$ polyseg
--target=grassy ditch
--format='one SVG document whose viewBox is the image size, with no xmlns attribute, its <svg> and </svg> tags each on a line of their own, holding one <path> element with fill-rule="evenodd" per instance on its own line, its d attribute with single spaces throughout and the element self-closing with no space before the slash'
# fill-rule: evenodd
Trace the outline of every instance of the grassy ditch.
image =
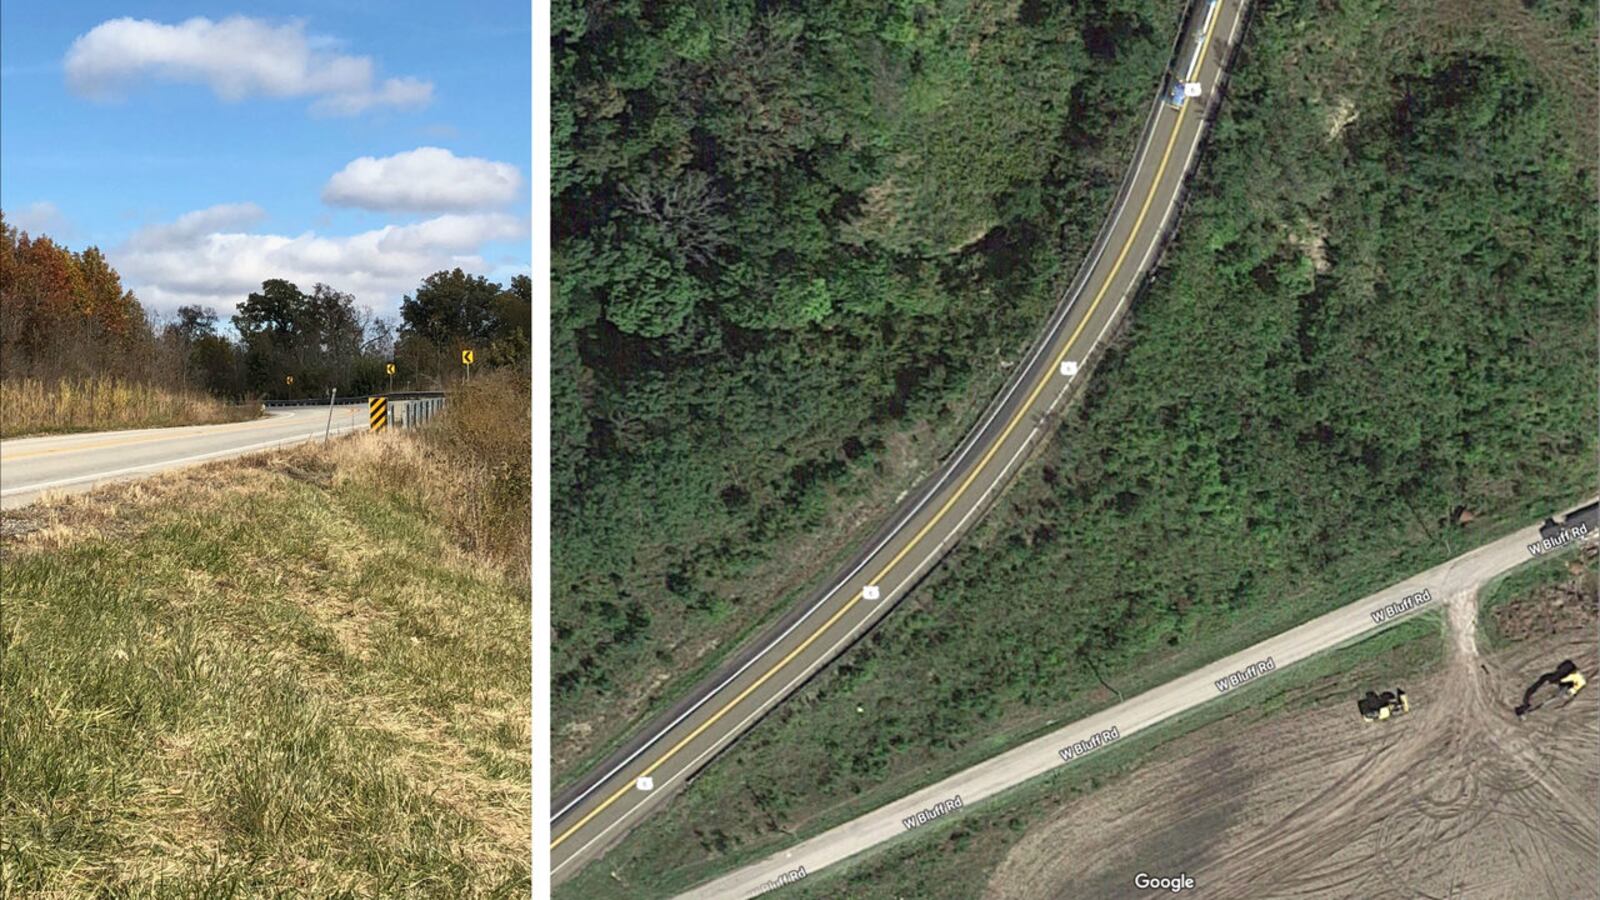
<svg viewBox="0 0 1600 900">
<path fill-rule="evenodd" d="M 527 493 L 512 486 L 527 474 L 527 452 L 495 435 L 507 427 L 528 434 L 526 389 L 487 382 L 429 431 L 350 439 L 246 458 L 7 513 L 0 569 L 0 688 L 7 700 L 0 731 L 2 896 L 526 896 L 531 887 L 528 848 L 531 814 Z M 499 409 L 496 429 L 481 427 L 490 408 Z M 522 529 L 498 530 L 521 515 Z"/>
<path fill-rule="evenodd" d="M 1185 737 L 1215 726 L 1237 732 L 1281 711 L 1348 703 L 1373 682 L 1412 678 L 1435 668 L 1443 658 L 1442 614 L 1430 611 L 1358 642 L 1292 665 L 1273 677 L 1250 683 L 1196 709 L 1113 744 L 1071 765 L 982 802 L 973 813 L 938 819 L 862 860 L 829 869 L 823 877 L 808 878 L 785 888 L 785 896 L 808 897 L 868 896 L 877 897 L 980 896 L 989 870 L 1032 823 L 1046 819 L 1072 799 L 1116 780 Z M 667 897 L 763 856 L 774 848 L 764 847 L 718 860 L 714 868 L 672 870 L 667 878 L 643 883 L 617 880 L 606 866 L 591 866 L 556 891 L 557 898 Z M 794 834 L 792 844 L 842 824 L 867 810 L 854 809 L 809 824 L 804 833 Z M 796 771 L 778 760 L 776 771 Z"/>
<path fill-rule="evenodd" d="M 1592 146 L 1557 125 L 1578 98 L 1545 64 L 1587 54 L 1587 16 L 1495 7 L 1524 39 L 1510 42 L 1489 12 L 1443 17 L 1425 3 L 1331 9 L 1306 0 L 1256 10 L 1186 204 L 1181 225 L 1151 283 L 1060 429 L 949 556 L 880 626 L 761 721 L 594 866 L 633 883 L 701 878 L 733 860 L 755 858 L 1069 721 L 1454 557 L 1592 494 L 1596 412 L 1591 389 L 1571 373 L 1594 370 L 1594 216 Z M 1477 222 L 1507 222 L 1488 247 Z"/>
<path fill-rule="evenodd" d="M 1075 798 L 1115 782 L 1148 760 L 1184 752 L 1182 745 L 1171 746 L 1187 734 L 1199 738 L 1222 727 L 1236 734 L 1278 712 L 1343 703 L 1375 683 L 1410 682 L 1437 668 L 1442 656 L 1440 612 L 1432 612 L 1351 646 L 1328 653 L 1286 670 L 1281 679 L 1251 685 L 1252 693 L 1232 693 L 1192 713 L 1118 743 L 1052 775 L 1027 784 L 979 806 L 966 816 L 940 819 L 873 855 L 828 870 L 785 890 L 794 898 L 846 896 L 912 897 L 933 895 L 980 896 L 1010 848 L 1034 825 L 1052 820 Z M 1563 553 L 1519 567 L 1484 590 L 1479 602 L 1479 647 L 1486 651 L 1503 649 L 1534 636 L 1528 633 L 1504 634 L 1495 626 L 1502 613 L 1514 614 L 1522 606 L 1546 607 L 1553 600 L 1584 599 L 1592 605 L 1596 595 L 1597 553 Z M 1530 616 L 1560 630 L 1573 628 L 1545 608 Z"/>
<path fill-rule="evenodd" d="M 793 898 L 854 897 L 981 896 L 994 869 L 1004 860 L 1006 852 L 1034 825 L 1052 819 L 1077 798 L 1115 783 L 1150 759 L 1184 752 L 1181 741 L 1224 730 L 1235 735 L 1281 712 L 1328 706 L 1344 707 L 1373 683 L 1412 680 L 1437 668 L 1443 658 L 1442 615 L 1435 611 L 1402 623 L 1355 644 L 1329 652 L 1285 669 L 1278 677 L 1255 683 L 1169 721 L 1108 746 L 1081 761 L 980 803 L 970 814 L 939 819 L 888 845 L 883 851 L 828 869 L 785 890 Z"/>
<path fill-rule="evenodd" d="M 257 404 L 229 405 L 199 392 L 177 391 L 112 377 L 96 377 L 50 381 L 26 378 L 0 380 L 0 438 L 57 433 L 228 423 L 254 418 L 261 414 Z"/>
</svg>

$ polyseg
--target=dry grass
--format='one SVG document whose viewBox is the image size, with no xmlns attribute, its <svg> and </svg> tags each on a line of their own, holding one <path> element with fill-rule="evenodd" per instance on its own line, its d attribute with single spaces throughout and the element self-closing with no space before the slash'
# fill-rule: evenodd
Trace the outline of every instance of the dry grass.
<svg viewBox="0 0 1600 900">
<path fill-rule="evenodd" d="M 498 561 L 510 572 L 528 574 L 531 564 L 531 382 L 525 373 L 505 368 L 456 387 L 437 424 L 422 431 L 421 454 L 438 465 L 431 476 L 408 478 L 416 501 L 427 505 L 444 518 L 467 549 Z"/>
<path fill-rule="evenodd" d="M 226 423 L 255 417 L 260 413 L 255 405 L 229 406 L 201 393 L 177 391 L 111 377 L 96 377 L 48 382 L 29 378 L 0 380 L 0 439 L 36 434 Z"/>
<path fill-rule="evenodd" d="M 454 513 L 479 506 L 493 464 L 466 465 L 449 449 L 448 419 L 433 433 L 371 435 L 262 455 L 62 499 L 6 514 L 0 576 L 7 609 L 0 623 L 0 692 L 8 699 L 0 725 L 0 896 L 526 896 L 531 887 L 531 705 L 528 577 L 508 539 L 462 531 L 505 512 Z"/>
</svg>

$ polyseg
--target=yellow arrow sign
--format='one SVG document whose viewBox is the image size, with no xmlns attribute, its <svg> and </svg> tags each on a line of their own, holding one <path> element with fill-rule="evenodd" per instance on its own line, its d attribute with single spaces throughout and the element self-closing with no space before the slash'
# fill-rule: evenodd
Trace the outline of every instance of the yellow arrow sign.
<svg viewBox="0 0 1600 900">
<path fill-rule="evenodd" d="M 474 362 L 475 358 L 473 349 L 463 349 L 461 352 L 461 358 L 463 366 L 471 366 Z"/>
<path fill-rule="evenodd" d="M 294 382 L 294 378 L 292 375 L 288 375 L 285 379 L 286 385 L 292 385 Z"/>
<path fill-rule="evenodd" d="M 396 372 L 396 367 L 394 363 L 387 363 L 386 366 L 386 374 L 393 376 Z"/>
</svg>

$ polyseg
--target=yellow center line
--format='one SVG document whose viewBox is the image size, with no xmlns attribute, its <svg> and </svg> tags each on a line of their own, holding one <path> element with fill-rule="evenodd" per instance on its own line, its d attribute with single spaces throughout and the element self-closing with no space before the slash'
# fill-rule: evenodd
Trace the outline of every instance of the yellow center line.
<svg viewBox="0 0 1600 900">
<path fill-rule="evenodd" d="M 196 426 L 180 434 L 176 433 L 107 440 L 89 443 L 73 444 L 69 446 L 42 449 L 0 456 L 0 461 L 11 461 L 55 454 L 66 453 L 180 439 L 204 435 L 228 434 L 260 428 L 288 424 L 279 418 L 275 417 L 266 421 L 245 423 L 234 426 L 223 426 L 214 431 L 193 430 L 212 426 Z"/>
<path fill-rule="evenodd" d="M 1180 110 L 1150 191 L 1143 203 L 1127 241 L 1123 246 L 1090 306 L 1058 356 L 1046 370 L 1046 376 L 1040 380 L 998 438 L 954 493 L 901 551 L 893 557 L 873 579 L 873 584 L 882 581 L 920 542 L 943 518 L 959 500 L 1009 438 L 1052 378 L 1051 374 L 1069 354 L 1112 285 L 1136 239 L 1164 174 L 1182 122 L 1184 110 Z"/>
<path fill-rule="evenodd" d="M 1051 374 L 1068 355 L 1113 283 L 1137 238 L 1162 181 L 1190 104 L 1185 103 L 1178 111 L 1172 131 L 1152 183 L 1129 235 L 1090 306 L 1064 347 L 999 437 L 952 495 L 912 539 L 873 579 L 874 583 L 881 581 L 941 520 L 977 478 L 1005 442 L 1052 379 Z M 757 689 L 812 644 L 861 600 L 862 594 L 858 592 L 808 637 L 703 723 L 661 755 L 642 772 L 641 776 L 650 775 Z M 633 785 L 625 784 L 553 840 L 549 848 L 554 849 L 633 789 Z M 1208 26 L 1195 69 L 1202 65 L 1210 42 L 1211 30 Z"/>
<path fill-rule="evenodd" d="M 1069 354 L 1116 278 L 1140 231 L 1163 178 L 1189 105 L 1185 103 L 1180 109 L 1151 186 L 1128 237 L 1087 311 L 1059 354 L 1001 434 L 955 492 L 902 550 L 885 565 L 873 579 L 872 583 L 881 582 L 906 555 L 910 553 L 960 499 L 1003 445 L 1052 379 L 1052 373 Z M 1194 66 L 1197 73 L 1203 65 L 1215 15 L 1221 6 L 1220 2 L 1212 9 L 1212 16 L 1207 19 L 1205 36 Z"/>
<path fill-rule="evenodd" d="M 843 606 L 805 640 L 736 697 L 723 706 L 713 716 L 682 739 L 642 772 L 641 776 L 649 775 L 666 762 L 687 744 L 696 738 L 807 648 L 850 610 L 862 597 L 858 591 L 853 598 Z M 628 792 L 634 786 L 625 784 L 602 803 L 555 839 L 550 846 L 552 850 Z"/>
</svg>

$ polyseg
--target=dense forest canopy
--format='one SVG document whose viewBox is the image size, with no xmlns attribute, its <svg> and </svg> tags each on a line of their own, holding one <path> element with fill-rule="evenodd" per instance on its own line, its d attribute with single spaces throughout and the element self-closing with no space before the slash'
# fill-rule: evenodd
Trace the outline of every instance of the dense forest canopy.
<svg viewBox="0 0 1600 900">
<path fill-rule="evenodd" d="M 1595 84 L 1592 71 L 1597 15 L 1591 2 L 1463 4 L 1285 1 L 1257 4 L 1172 246 L 1117 340 L 1053 440 L 946 562 L 875 630 L 700 773 L 685 794 L 561 891 L 566 896 L 658 896 L 906 793 L 1038 730 L 1129 697 L 1593 495 L 1600 416 L 1595 400 L 1597 259 Z"/>
<path fill-rule="evenodd" d="M 838 1 L 812 3 L 557 3 L 554 7 L 552 416 L 557 721 L 601 696 L 634 696 L 687 632 L 716 621 L 744 622 L 773 599 L 771 585 L 734 584 L 792 536 L 830 526 L 848 486 L 871 481 L 896 436 L 927 422 L 944 443 L 962 424 L 952 410 L 978 402 L 1019 352 L 1096 230 L 1164 68 L 1181 7 L 1114 0 L 1081 5 L 1005 2 L 876 4 Z"/>
<path fill-rule="evenodd" d="M 156 350 L 153 332 L 142 307 L 132 292 L 124 289 L 119 276 L 96 247 L 73 253 L 46 236 L 31 237 L 6 224 L 0 211 L 0 376 L 31 374 L 130 374 L 149 367 Z"/>
<path fill-rule="evenodd" d="M 375 316 L 352 295 L 318 282 L 308 292 L 283 279 L 270 279 L 245 297 L 226 321 L 211 307 L 183 306 L 167 317 L 149 314 L 96 247 L 71 252 L 46 236 L 31 236 L 6 224 L 0 213 L 0 377 L 62 378 L 107 375 L 174 388 L 202 389 L 222 398 L 323 396 L 332 388 L 346 395 L 384 390 L 390 383 L 384 366 L 394 361 L 400 373 L 395 386 L 429 388 L 459 377 L 458 347 L 475 347 L 481 366 L 528 365 L 532 279 L 516 275 L 508 288 L 458 269 L 431 274 L 402 302 L 398 324 Z"/>
</svg>

